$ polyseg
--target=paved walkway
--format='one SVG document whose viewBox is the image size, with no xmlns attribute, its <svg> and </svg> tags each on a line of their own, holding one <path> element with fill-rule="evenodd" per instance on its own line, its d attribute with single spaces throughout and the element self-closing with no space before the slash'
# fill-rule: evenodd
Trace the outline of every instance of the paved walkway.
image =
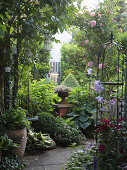
<svg viewBox="0 0 127 170">
<path fill-rule="evenodd" d="M 44 154 L 36 155 L 25 155 L 24 158 L 25 161 L 28 162 L 29 165 L 23 169 L 26 170 L 61 170 L 61 168 L 65 169 L 65 166 L 64 166 L 67 161 L 74 152 L 78 150 L 81 150 L 82 148 L 80 145 L 79 147 L 73 148 L 68 148 L 58 147 L 52 150 L 47 150 Z M 86 145 L 90 143 L 93 143 L 93 140 L 86 142 Z"/>
</svg>

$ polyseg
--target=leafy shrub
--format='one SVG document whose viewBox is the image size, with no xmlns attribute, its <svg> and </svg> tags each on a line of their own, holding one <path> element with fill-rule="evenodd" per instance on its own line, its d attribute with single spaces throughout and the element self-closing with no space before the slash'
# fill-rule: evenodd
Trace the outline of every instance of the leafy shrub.
<svg viewBox="0 0 127 170">
<path fill-rule="evenodd" d="M 3 156 L 2 157 L 0 167 L 1 170 L 20 170 L 24 169 L 24 168 L 27 164 L 23 161 L 24 160 L 19 157 L 15 155 L 11 155 L 6 153 L 1 155 Z"/>
<path fill-rule="evenodd" d="M 36 121 L 33 125 L 36 132 L 40 132 L 49 134 L 51 137 L 52 137 L 55 131 L 56 122 L 55 117 L 50 113 L 45 112 L 37 114 L 38 116 L 38 121 Z"/>
<path fill-rule="evenodd" d="M 13 147 L 17 147 L 18 145 L 16 143 L 12 143 L 14 142 L 10 139 L 8 137 L 5 133 L 4 135 L 0 135 L 0 151 L 7 150 L 8 150 Z"/>
<path fill-rule="evenodd" d="M 1 125 L 3 127 L 0 127 L 4 129 L 3 130 L 7 129 L 8 130 L 15 130 L 22 129 L 29 126 L 30 122 L 26 119 L 26 110 L 24 110 L 21 108 L 16 108 L 18 109 L 13 109 L 5 113 L 0 117 Z"/>
<path fill-rule="evenodd" d="M 70 145 L 74 143 L 78 145 L 81 139 L 81 135 L 80 131 L 75 128 L 74 125 L 70 124 L 70 125 L 66 122 L 69 120 L 64 120 L 63 118 L 59 117 L 57 117 L 56 120 L 56 128 L 53 139 L 54 139 L 57 145 L 62 146 L 66 146 Z"/>
<path fill-rule="evenodd" d="M 32 115 L 37 115 L 35 114 L 43 111 L 45 112 L 49 112 L 53 111 L 53 109 L 52 105 L 55 104 L 54 100 L 59 102 L 61 100 L 58 96 L 54 91 L 54 87 L 53 83 L 49 82 L 45 79 L 41 79 L 38 81 L 34 80 L 33 82 L 29 82 L 29 95 L 28 92 L 28 87 L 22 85 L 20 89 L 19 87 L 18 96 L 19 100 L 21 100 L 20 104 L 23 108 L 28 109 L 29 107 L 29 113 L 30 111 Z M 28 94 L 29 96 L 29 104 L 28 101 Z"/>
<path fill-rule="evenodd" d="M 27 139 L 26 152 L 29 152 L 34 153 L 40 151 L 38 152 L 43 151 L 46 149 L 50 148 L 50 147 L 52 143 L 52 139 L 48 136 L 50 135 L 44 134 L 44 136 L 41 132 L 37 133 L 31 130 L 29 130 L 27 134 Z"/>
<path fill-rule="evenodd" d="M 78 82 L 75 77 L 71 74 L 69 74 L 61 84 L 66 86 L 69 87 L 73 88 L 77 87 L 81 87 L 80 86 Z"/>
<path fill-rule="evenodd" d="M 96 111 L 95 107 L 96 109 L 95 97 L 94 93 L 90 92 L 92 91 L 87 91 L 82 88 L 76 88 L 72 90 L 73 91 L 69 93 L 69 97 L 65 99 L 70 103 L 73 104 L 73 107 L 70 113 L 68 114 L 67 115 L 72 118 L 73 122 L 74 120 L 78 128 L 85 129 L 89 126 L 90 126 L 93 121 L 92 114 L 93 112 L 97 112 Z"/>
</svg>

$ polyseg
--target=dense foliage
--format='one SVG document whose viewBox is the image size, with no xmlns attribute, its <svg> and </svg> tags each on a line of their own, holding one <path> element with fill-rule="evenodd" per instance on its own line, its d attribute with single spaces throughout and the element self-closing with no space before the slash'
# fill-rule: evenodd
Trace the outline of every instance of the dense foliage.
<svg viewBox="0 0 127 170">
<path fill-rule="evenodd" d="M 99 65 L 103 63 L 109 71 L 110 66 L 111 67 L 111 73 L 110 77 L 114 76 L 113 71 L 117 68 L 114 64 L 116 61 L 116 56 L 112 54 L 109 56 L 108 61 L 105 65 L 102 60 L 102 59 L 104 52 L 104 44 L 111 41 L 111 32 L 113 32 L 115 38 L 117 38 L 119 32 L 120 33 L 122 34 L 122 29 L 121 27 L 125 25 L 120 26 L 119 21 L 116 21 L 114 18 L 118 15 L 121 8 L 122 7 L 118 6 L 118 2 L 114 0 L 114 1 L 105 0 L 104 2 L 99 4 L 99 6 L 95 9 L 91 10 L 91 11 L 85 7 L 79 12 L 76 14 L 74 20 L 70 21 L 73 26 L 72 30 L 73 34 L 73 39 L 71 43 L 69 44 L 65 44 L 62 46 L 61 53 L 62 53 L 61 64 L 62 80 L 66 77 L 68 73 L 73 73 L 81 85 L 85 85 L 88 81 L 86 80 L 89 80 L 89 76 L 85 76 L 83 75 L 85 74 L 87 75 L 88 63 L 92 61 L 93 72 L 95 73 Z M 114 60 L 115 62 L 111 63 L 110 62 L 110 57 L 112 56 L 114 57 L 112 61 Z M 98 62 L 98 56 L 100 60 Z"/>
<path fill-rule="evenodd" d="M 73 124 L 74 123 L 69 123 L 70 121 L 69 119 L 65 120 L 64 119 L 60 117 L 56 117 L 56 129 L 54 133 L 54 137 L 53 138 L 57 145 L 62 146 L 68 146 L 74 144 L 74 145 L 78 145 L 80 143 L 82 136 L 81 132 L 78 130 L 77 129 Z"/>
<path fill-rule="evenodd" d="M 85 129 L 93 123 L 94 123 L 94 117 L 93 113 L 96 113 L 96 109 L 95 94 L 92 90 L 87 91 L 83 88 L 76 88 L 72 90 L 73 91 L 69 93 L 69 97 L 65 99 L 70 103 L 74 105 L 73 106 L 71 110 L 67 115 L 72 118 L 73 122 L 74 120 L 78 128 L 83 129 Z"/>
<path fill-rule="evenodd" d="M 13 109 L 3 114 L 0 118 L 1 124 L 0 123 L 1 128 L 3 131 L 8 130 L 17 130 L 22 129 L 26 127 L 29 127 L 30 122 L 26 119 L 26 110 L 24 110 L 21 108 L 16 108 L 18 109 Z"/>
<path fill-rule="evenodd" d="M 54 116 L 50 113 L 46 112 L 44 112 L 37 114 L 38 116 L 38 121 L 37 121 L 34 123 L 33 124 L 34 128 L 36 132 L 42 132 L 43 134 L 46 133 L 50 135 L 52 137 L 54 134 L 56 127 L 56 121 Z"/>
<path fill-rule="evenodd" d="M 54 100 L 59 101 L 61 100 L 58 96 L 54 91 L 54 87 L 53 82 L 49 82 L 45 79 L 40 79 L 39 81 L 35 80 L 34 80 L 31 82 L 29 82 L 29 87 L 22 85 L 21 88 L 19 88 L 18 96 L 20 103 L 19 102 L 20 106 L 21 106 L 29 111 L 30 115 L 35 115 L 39 112 L 45 111 L 43 112 L 49 112 L 53 111 L 53 106 L 51 105 L 56 103 L 55 102 Z"/>
<path fill-rule="evenodd" d="M 39 153 L 37 152 L 41 153 L 42 152 L 43 154 L 44 150 L 45 150 L 50 148 L 52 144 L 52 140 L 49 135 L 45 134 L 40 133 L 42 132 L 37 133 L 31 130 L 28 131 L 27 139 L 26 152 L 29 153 Z"/>
<path fill-rule="evenodd" d="M 23 168 L 27 165 L 25 161 L 24 163 L 24 160 L 21 158 L 15 155 L 7 155 L 7 153 L 3 154 L 0 166 L 0 169 L 5 170 L 5 169 L 8 170 L 20 170 L 25 169 Z"/>
</svg>

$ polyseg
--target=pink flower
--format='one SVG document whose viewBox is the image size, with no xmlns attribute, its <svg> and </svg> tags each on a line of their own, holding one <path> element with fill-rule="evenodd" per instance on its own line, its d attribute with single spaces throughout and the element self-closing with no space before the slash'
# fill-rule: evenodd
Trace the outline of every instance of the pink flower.
<svg viewBox="0 0 127 170">
<path fill-rule="evenodd" d="M 119 28 L 120 32 L 123 32 L 122 28 Z"/>
<path fill-rule="evenodd" d="M 98 19 L 99 22 L 102 20 Z"/>
<path fill-rule="evenodd" d="M 101 17 L 101 14 L 98 14 L 98 17 Z"/>
<path fill-rule="evenodd" d="M 88 62 L 88 66 L 91 67 L 93 66 L 93 62 Z"/>
<path fill-rule="evenodd" d="M 116 68 L 116 72 L 119 72 L 119 70 L 120 69 Z"/>
<path fill-rule="evenodd" d="M 89 42 L 89 40 L 85 40 L 85 43 L 88 44 Z"/>
<path fill-rule="evenodd" d="M 105 67 L 105 64 L 99 64 L 98 67 L 100 69 L 102 69 L 102 67 Z"/>
<path fill-rule="evenodd" d="M 95 16 L 95 12 L 91 12 L 90 16 L 92 17 Z"/>
<path fill-rule="evenodd" d="M 91 25 L 92 27 L 96 26 L 96 21 L 94 19 L 92 22 L 91 20 Z"/>
<path fill-rule="evenodd" d="M 104 24 L 100 23 L 100 27 L 101 26 Z"/>
<path fill-rule="evenodd" d="M 90 12 L 89 9 L 85 9 L 85 12 L 89 13 Z"/>
<path fill-rule="evenodd" d="M 95 87 L 90 87 L 91 91 L 93 89 L 94 91 Z"/>
<path fill-rule="evenodd" d="M 99 14 L 99 12 L 96 13 Z"/>
</svg>

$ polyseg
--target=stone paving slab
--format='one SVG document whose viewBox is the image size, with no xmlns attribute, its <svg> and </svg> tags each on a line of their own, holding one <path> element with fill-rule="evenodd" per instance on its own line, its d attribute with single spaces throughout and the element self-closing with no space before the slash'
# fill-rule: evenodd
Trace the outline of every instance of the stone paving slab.
<svg viewBox="0 0 127 170">
<path fill-rule="evenodd" d="M 77 146 L 79 147 L 72 148 L 68 148 L 58 147 L 52 150 L 47 150 L 45 153 L 37 155 L 26 155 L 25 154 L 24 159 L 28 164 L 28 166 L 23 169 L 26 170 L 61 170 L 61 168 L 65 169 L 65 165 L 67 161 L 74 152 L 78 150 L 82 150 L 82 146 Z M 93 141 L 88 141 L 90 142 L 85 144 L 88 145 L 89 143 L 93 143 Z"/>
</svg>

